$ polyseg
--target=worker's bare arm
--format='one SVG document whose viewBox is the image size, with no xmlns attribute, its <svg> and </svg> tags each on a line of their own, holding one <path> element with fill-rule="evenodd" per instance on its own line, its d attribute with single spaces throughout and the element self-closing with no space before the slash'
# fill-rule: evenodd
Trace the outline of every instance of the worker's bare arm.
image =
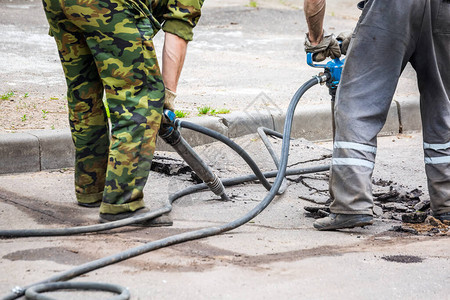
<svg viewBox="0 0 450 300">
<path fill-rule="evenodd" d="M 312 45 L 317 45 L 323 38 L 323 26 L 325 11 L 326 4 L 326 0 L 304 0 L 304 11 L 306 19 L 308 26 L 308 37 Z"/>
<path fill-rule="evenodd" d="M 162 74 L 165 87 L 172 91 L 176 93 L 179 78 L 182 70 L 186 54 L 187 48 L 187 41 L 173 34 L 166 32 L 162 58 L 163 60 Z"/>
</svg>

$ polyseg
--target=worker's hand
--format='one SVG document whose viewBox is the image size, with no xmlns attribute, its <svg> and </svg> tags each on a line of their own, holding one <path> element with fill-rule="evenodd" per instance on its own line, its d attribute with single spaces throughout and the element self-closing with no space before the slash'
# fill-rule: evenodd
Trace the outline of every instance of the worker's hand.
<svg viewBox="0 0 450 300">
<path fill-rule="evenodd" d="M 174 105 L 174 101 L 177 95 L 173 92 L 167 88 L 165 90 L 165 97 L 164 104 L 164 108 L 167 109 L 171 110 L 173 113 L 175 109 Z"/>
<path fill-rule="evenodd" d="M 308 33 L 306 34 L 305 43 L 305 51 L 309 53 L 314 53 L 313 58 L 314 61 L 322 61 L 329 57 L 333 59 L 341 57 L 341 52 L 338 41 L 333 34 L 328 34 L 324 31 L 322 41 L 316 45 L 312 45 L 311 41 L 309 40 Z"/>
<path fill-rule="evenodd" d="M 336 39 L 341 43 L 340 47 L 342 55 L 346 55 L 351 40 L 352 34 L 352 32 L 343 32 L 339 34 Z"/>
<path fill-rule="evenodd" d="M 174 101 L 177 95 L 173 92 L 167 88 L 166 87 L 165 92 L 164 109 L 167 109 L 173 111 L 171 112 L 175 112 Z M 166 118 L 164 114 L 162 114 L 162 124 L 172 124 Z"/>
</svg>

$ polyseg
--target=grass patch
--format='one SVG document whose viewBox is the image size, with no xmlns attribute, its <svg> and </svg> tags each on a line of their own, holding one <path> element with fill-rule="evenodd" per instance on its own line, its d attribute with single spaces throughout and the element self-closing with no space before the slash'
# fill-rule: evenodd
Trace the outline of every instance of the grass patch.
<svg viewBox="0 0 450 300">
<path fill-rule="evenodd" d="M 249 4 L 247 6 L 255 8 L 258 7 L 258 3 L 255 1 L 249 1 Z"/>
<path fill-rule="evenodd" d="M 180 110 L 175 110 L 175 114 L 177 118 L 183 118 L 189 115 L 189 112 L 187 112 Z"/>
<path fill-rule="evenodd" d="M 8 100 L 15 95 L 13 91 L 11 91 L 4 94 L 1 94 L 0 97 L 1 100 Z"/>
<path fill-rule="evenodd" d="M 218 114 L 226 114 L 230 113 L 230 109 L 228 109 L 222 108 L 224 109 L 219 109 L 218 112 Z"/>
<path fill-rule="evenodd" d="M 219 110 L 213 109 L 209 112 L 212 115 L 222 114 L 226 114 L 230 113 L 230 109 L 226 109 L 225 108 L 221 109 L 217 109 Z"/>
<path fill-rule="evenodd" d="M 204 115 L 209 114 L 207 113 L 211 111 L 211 107 L 208 106 L 205 106 L 197 108 L 199 116 L 200 115 Z"/>
<path fill-rule="evenodd" d="M 226 114 L 230 113 L 230 109 L 223 108 L 221 109 L 214 109 L 208 106 L 204 106 L 204 107 L 197 108 L 199 113 L 199 115 L 210 115 L 214 116 L 218 114 Z"/>
</svg>

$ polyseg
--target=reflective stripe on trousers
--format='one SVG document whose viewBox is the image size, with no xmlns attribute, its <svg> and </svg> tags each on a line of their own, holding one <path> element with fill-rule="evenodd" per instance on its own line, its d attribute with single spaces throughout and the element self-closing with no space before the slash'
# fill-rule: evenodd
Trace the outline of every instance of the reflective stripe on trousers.
<svg viewBox="0 0 450 300">
<path fill-rule="evenodd" d="M 441 144 L 434 144 L 424 143 L 424 150 L 425 156 L 424 160 L 425 164 L 441 164 L 450 163 L 450 155 L 442 155 L 443 151 L 447 150 L 447 153 L 450 148 L 450 141 L 449 143 Z"/>
<path fill-rule="evenodd" d="M 376 151 L 376 138 L 383 126 L 400 76 L 407 63 L 411 63 L 417 73 L 420 94 L 421 112 L 424 142 L 425 166 L 432 209 L 434 213 L 438 214 L 450 211 L 450 117 L 450 18 L 450 2 L 441 0 L 368 0 L 352 37 L 335 103 L 336 136 L 330 180 L 330 193 L 334 200 L 330 207 L 331 212 L 349 214 L 372 214 L 372 204 L 371 179 Z"/>
</svg>

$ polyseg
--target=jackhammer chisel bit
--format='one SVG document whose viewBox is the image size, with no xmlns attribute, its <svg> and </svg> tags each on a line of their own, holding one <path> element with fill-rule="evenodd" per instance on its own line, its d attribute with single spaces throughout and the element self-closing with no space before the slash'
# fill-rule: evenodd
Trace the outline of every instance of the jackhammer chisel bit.
<svg viewBox="0 0 450 300">
<path fill-rule="evenodd" d="M 224 186 L 220 180 L 204 162 L 184 139 L 181 135 L 178 129 L 174 128 L 175 115 L 172 111 L 165 109 L 164 114 L 165 122 L 160 126 L 159 135 L 163 140 L 174 148 L 174 149 L 199 177 L 210 189 L 213 193 L 221 197 L 222 200 L 226 201 L 230 200 L 226 194 Z"/>
</svg>

